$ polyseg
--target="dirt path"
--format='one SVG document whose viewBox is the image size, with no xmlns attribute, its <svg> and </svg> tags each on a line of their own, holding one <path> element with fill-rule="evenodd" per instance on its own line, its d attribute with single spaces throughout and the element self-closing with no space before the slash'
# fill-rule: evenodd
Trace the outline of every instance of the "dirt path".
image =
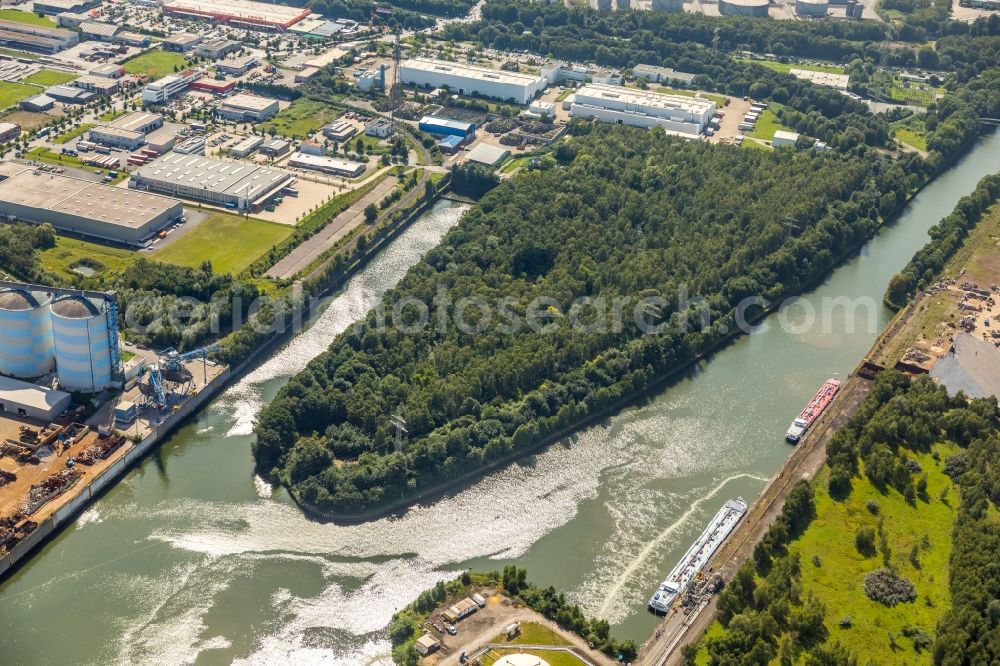
<svg viewBox="0 0 1000 666">
<path fill-rule="evenodd" d="M 719 572 L 725 580 L 729 580 L 742 563 L 751 557 L 754 547 L 781 513 L 785 500 L 795 483 L 801 479 L 812 479 L 825 462 L 826 444 L 833 435 L 857 410 L 871 389 L 871 383 L 854 375 L 849 378 L 831 405 L 794 450 L 779 473 L 772 479 L 751 507 L 728 541 L 723 545 L 708 564 L 709 569 Z M 682 664 L 681 647 L 698 639 L 715 618 L 717 596 L 712 596 L 702 608 L 690 614 L 676 612 L 667 616 L 650 639 L 641 647 L 636 663 L 651 666 Z"/>
</svg>

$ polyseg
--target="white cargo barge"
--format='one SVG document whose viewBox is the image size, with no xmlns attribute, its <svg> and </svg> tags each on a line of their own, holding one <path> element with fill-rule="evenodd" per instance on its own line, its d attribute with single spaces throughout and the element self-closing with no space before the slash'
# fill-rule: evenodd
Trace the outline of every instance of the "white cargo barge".
<svg viewBox="0 0 1000 666">
<path fill-rule="evenodd" d="M 656 613 L 667 613 L 677 598 L 697 576 L 720 546 L 730 535 L 747 510 L 747 504 L 741 497 L 726 502 L 699 537 L 695 541 L 649 600 L 649 609 Z"/>
</svg>

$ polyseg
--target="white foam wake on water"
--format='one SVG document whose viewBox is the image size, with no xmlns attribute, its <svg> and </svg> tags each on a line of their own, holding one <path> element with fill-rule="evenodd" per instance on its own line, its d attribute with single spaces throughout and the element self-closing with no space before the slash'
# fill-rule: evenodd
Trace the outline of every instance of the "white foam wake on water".
<svg viewBox="0 0 1000 666">
<path fill-rule="evenodd" d="M 325 351 L 333 339 L 367 314 L 387 290 L 397 285 L 409 269 L 425 253 L 435 247 L 447 231 L 455 225 L 469 206 L 461 205 L 437 210 L 417 222 L 395 242 L 375 257 L 365 269 L 349 281 L 342 292 L 334 298 L 311 327 L 297 335 L 293 340 L 227 390 L 215 404 L 217 412 L 235 416 L 235 421 L 226 436 L 246 436 L 251 434 L 255 417 L 263 406 L 260 390 L 262 383 L 289 376 L 303 370 L 311 360 Z"/>
<path fill-rule="evenodd" d="M 741 473 L 732 475 L 725 478 L 707 492 L 699 495 L 677 519 L 649 541 L 646 545 L 627 566 L 608 591 L 598 613 L 599 617 L 605 617 L 623 587 L 654 550 L 662 546 L 663 542 L 696 514 L 699 510 L 702 504 L 712 499 L 730 483 L 743 478 L 753 479 L 766 483 L 768 479 L 754 474 Z"/>
<path fill-rule="evenodd" d="M 103 522 L 103 518 L 97 508 L 93 507 L 83 512 L 76 520 L 76 529 L 81 529 L 87 525 L 91 524 L 95 524 Z"/>
<path fill-rule="evenodd" d="M 253 479 L 255 488 L 259 497 L 266 499 L 270 498 L 273 493 L 273 486 L 258 475 L 254 475 Z"/>
</svg>

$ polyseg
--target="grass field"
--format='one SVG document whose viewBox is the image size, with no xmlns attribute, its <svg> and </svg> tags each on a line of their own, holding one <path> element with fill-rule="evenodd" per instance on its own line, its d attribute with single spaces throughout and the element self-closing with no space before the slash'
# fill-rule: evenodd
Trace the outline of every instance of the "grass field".
<svg viewBox="0 0 1000 666">
<path fill-rule="evenodd" d="M 0 109 L 4 109 L 15 106 L 22 100 L 40 93 L 41 91 L 38 87 L 14 82 L 0 81 Z"/>
<path fill-rule="evenodd" d="M 773 110 L 769 108 L 764 110 L 757 121 L 754 131 L 748 136 L 769 141 L 773 140 L 774 133 L 779 130 L 790 130 L 779 123 Z"/>
<path fill-rule="evenodd" d="M 736 62 L 758 64 L 778 72 L 787 73 L 792 69 L 799 69 L 811 71 L 840 74 L 846 73 L 844 68 L 836 65 L 819 65 L 813 64 L 783 63 L 765 60 L 758 60 L 742 58 L 736 58 Z"/>
<path fill-rule="evenodd" d="M 905 627 L 917 627 L 932 635 L 939 619 L 949 607 L 948 564 L 951 551 L 951 528 L 955 519 L 959 495 L 943 472 L 943 460 L 958 451 L 958 447 L 938 445 L 939 461 L 935 461 L 930 454 L 912 454 L 928 476 L 927 503 L 918 499 L 912 507 L 894 488 L 882 495 L 867 479 L 856 479 L 852 493 L 845 502 L 835 502 L 825 490 L 826 467 L 817 492 L 817 517 L 791 550 L 801 553 L 803 591 L 815 593 L 825 603 L 827 611 L 825 622 L 832 638 L 852 647 L 858 654 L 860 663 L 933 663 L 930 652 L 915 652 L 910 641 L 901 635 Z M 918 597 L 916 602 L 887 607 L 867 599 L 863 587 L 866 574 L 883 566 L 881 553 L 865 559 L 854 545 L 854 535 L 863 525 L 876 528 L 880 515 L 883 519 L 892 554 L 892 564 L 916 586 Z M 911 563 L 908 556 L 914 546 L 918 547 L 918 568 Z M 873 515 L 865 506 L 871 500 L 879 505 L 879 517 Z M 840 620 L 849 616 L 851 626 L 842 629 Z M 929 547 L 919 545 L 926 534 Z M 819 558 L 820 566 L 814 566 L 813 557 Z"/>
<path fill-rule="evenodd" d="M 154 254 L 154 260 L 197 268 L 206 260 L 211 262 L 215 272 L 238 274 L 259 257 L 293 233 L 293 227 L 222 212 L 213 212 L 193 229 L 185 231 L 182 236 Z"/>
<path fill-rule="evenodd" d="M 51 142 L 58 144 L 63 144 L 77 137 L 81 136 L 95 125 L 88 123 L 82 123 L 82 124 L 54 137 Z"/>
<path fill-rule="evenodd" d="M 82 168 L 87 168 L 85 164 L 78 158 L 51 151 L 50 149 L 41 146 L 37 146 L 29 150 L 26 154 L 26 158 L 59 166 L 70 166 Z"/>
<path fill-rule="evenodd" d="M 317 130 L 340 114 L 339 110 L 331 108 L 317 101 L 300 98 L 292 103 L 289 107 L 280 111 L 273 119 L 259 126 L 268 134 L 273 130 L 278 134 L 288 137 L 304 138 L 309 134 Z"/>
<path fill-rule="evenodd" d="M 558 633 L 540 624 L 532 622 L 527 622 L 520 625 L 520 634 L 512 640 L 508 640 L 506 635 L 502 634 L 493 638 L 490 642 L 495 643 L 509 643 L 531 645 L 551 645 L 556 646 L 572 644 Z"/>
<path fill-rule="evenodd" d="M 71 73 L 44 69 L 23 78 L 22 83 L 39 85 L 40 86 L 50 86 L 62 84 L 76 79 L 80 75 Z"/>
<path fill-rule="evenodd" d="M 57 236 L 55 247 L 40 252 L 41 264 L 45 270 L 62 275 L 77 276 L 70 268 L 82 261 L 101 274 L 109 272 L 120 273 L 135 261 L 136 255 L 133 251 L 63 236 Z"/>
<path fill-rule="evenodd" d="M 852 494 L 843 502 L 834 501 L 827 491 L 828 468 L 824 467 L 816 479 L 816 516 L 801 537 L 789 545 L 789 552 L 800 555 L 802 599 L 811 594 L 822 600 L 826 610 L 824 623 L 828 631 L 827 644 L 838 641 L 854 650 L 858 664 L 932 664 L 932 655 L 927 651 L 917 651 L 902 630 L 917 627 L 932 636 L 939 619 L 950 606 L 948 583 L 951 532 L 960 496 L 943 470 L 945 459 L 960 450 L 953 445 L 938 444 L 933 448 L 940 460 L 935 460 L 932 453 L 907 452 L 927 474 L 927 500 L 917 499 L 912 507 L 894 487 L 881 494 L 864 476 L 854 477 Z M 892 566 L 916 586 L 917 600 L 890 608 L 868 599 L 863 588 L 866 574 L 884 567 L 882 550 L 866 558 L 855 546 L 855 535 L 861 526 L 877 529 L 880 517 L 890 546 Z M 706 633 L 698 656 L 698 664 L 709 663 L 705 639 L 722 635 L 724 629 L 715 621 Z M 917 564 L 911 563 L 910 552 L 917 546 Z M 877 504 L 877 516 L 867 507 L 870 502 Z"/>
<path fill-rule="evenodd" d="M 926 139 L 922 136 L 909 129 L 902 128 L 895 131 L 894 136 L 900 141 L 919 150 L 926 151 L 927 148 Z"/>
<path fill-rule="evenodd" d="M 5 20 L 30 25 L 53 28 L 57 27 L 55 22 L 47 17 L 41 17 L 31 12 L 22 11 L 15 9 L 8 8 L 6 9 L 0 9 L 0 20 Z"/>
<path fill-rule="evenodd" d="M 570 653 L 559 651 L 533 650 L 525 650 L 524 653 L 536 656 L 544 660 L 551 666 L 585 666 L 584 662 L 579 659 Z M 509 654 L 517 654 L 516 650 L 495 650 L 483 656 L 483 666 L 491 666 L 503 656 Z"/>
<path fill-rule="evenodd" d="M 164 76 L 173 73 L 175 67 L 182 68 L 187 65 L 187 60 L 182 54 L 158 50 L 150 50 L 124 63 L 125 70 L 131 74 L 149 75 L 155 78 Z"/>
<path fill-rule="evenodd" d="M 24 58 L 30 60 L 37 60 L 41 57 L 39 54 L 35 54 L 28 52 L 24 52 L 6 48 L 0 48 L 0 54 L 7 55 L 16 58 Z"/>
</svg>

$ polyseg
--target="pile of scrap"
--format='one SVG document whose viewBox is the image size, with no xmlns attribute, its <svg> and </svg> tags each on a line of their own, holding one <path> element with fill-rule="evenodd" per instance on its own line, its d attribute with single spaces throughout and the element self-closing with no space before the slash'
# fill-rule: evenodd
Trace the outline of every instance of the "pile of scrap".
<svg viewBox="0 0 1000 666">
<path fill-rule="evenodd" d="M 75 461 L 88 466 L 94 464 L 100 460 L 105 460 L 121 447 L 126 441 L 126 437 L 119 435 L 111 435 L 106 437 L 100 437 L 97 441 L 82 452 L 79 456 L 75 458 Z"/>
<path fill-rule="evenodd" d="M 16 481 L 17 477 L 15 473 L 4 470 L 0 470 L 0 488 Z"/>
<path fill-rule="evenodd" d="M 23 464 L 28 463 L 37 465 L 40 461 L 39 457 L 35 454 L 35 450 L 22 443 L 8 439 L 0 444 L 0 457 L 6 456 L 10 457 Z"/>
<path fill-rule="evenodd" d="M 15 514 L 14 516 L 0 517 L 0 555 L 8 552 L 37 528 L 37 523 L 30 520 L 24 520 L 20 514 Z"/>
<path fill-rule="evenodd" d="M 22 510 L 25 515 L 30 515 L 36 512 L 45 504 L 60 495 L 71 487 L 83 476 L 83 472 L 75 469 L 66 469 L 50 476 L 30 488 Z"/>
</svg>

